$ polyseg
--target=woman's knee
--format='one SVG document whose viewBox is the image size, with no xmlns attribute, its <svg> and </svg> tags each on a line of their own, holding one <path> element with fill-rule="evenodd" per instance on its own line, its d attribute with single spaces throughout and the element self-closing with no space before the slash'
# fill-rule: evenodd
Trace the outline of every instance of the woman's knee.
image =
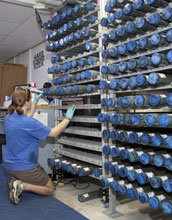
<svg viewBox="0 0 172 220">
<path fill-rule="evenodd" d="M 54 186 L 53 182 L 49 179 L 48 183 L 46 185 L 48 188 L 48 195 L 53 195 L 55 189 Z"/>
</svg>

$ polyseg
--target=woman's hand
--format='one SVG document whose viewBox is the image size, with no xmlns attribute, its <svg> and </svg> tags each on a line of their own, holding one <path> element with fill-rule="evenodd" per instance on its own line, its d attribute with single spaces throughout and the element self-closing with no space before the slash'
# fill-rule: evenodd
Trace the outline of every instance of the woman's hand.
<svg viewBox="0 0 172 220">
<path fill-rule="evenodd" d="M 72 106 L 68 108 L 66 114 L 66 118 L 70 120 L 72 119 L 76 108 L 73 104 Z"/>
<path fill-rule="evenodd" d="M 43 91 L 39 90 L 38 89 L 38 93 L 35 93 L 33 101 L 33 103 L 37 104 L 39 100 L 39 98 L 43 95 Z"/>
</svg>

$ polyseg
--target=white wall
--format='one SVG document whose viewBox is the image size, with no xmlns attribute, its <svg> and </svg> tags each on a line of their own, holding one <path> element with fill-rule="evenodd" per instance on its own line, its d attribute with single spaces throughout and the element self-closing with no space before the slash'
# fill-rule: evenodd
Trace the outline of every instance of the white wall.
<svg viewBox="0 0 172 220">
<path fill-rule="evenodd" d="M 48 76 L 47 70 L 51 65 L 51 60 L 50 62 L 51 57 L 51 53 L 49 52 L 48 54 L 45 50 L 45 43 L 41 43 L 41 44 L 33 48 L 32 48 L 25 52 L 9 60 L 8 63 L 21 64 L 22 64 L 27 67 L 28 67 L 27 82 L 27 83 L 36 82 L 37 86 L 37 88 L 42 88 L 44 82 L 49 81 Z M 44 51 L 45 61 L 44 59 L 44 64 L 43 66 L 36 69 L 34 69 L 33 60 L 34 62 L 34 56 L 41 51 Z"/>
</svg>

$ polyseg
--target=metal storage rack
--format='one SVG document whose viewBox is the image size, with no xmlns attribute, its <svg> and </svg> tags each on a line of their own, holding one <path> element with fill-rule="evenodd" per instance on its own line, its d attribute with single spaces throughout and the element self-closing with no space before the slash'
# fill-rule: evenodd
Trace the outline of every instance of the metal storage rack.
<svg viewBox="0 0 172 220">
<path fill-rule="evenodd" d="M 148 97 L 152 94 L 165 95 L 165 96 L 172 91 L 172 87 L 170 73 L 172 67 L 171 63 L 165 62 L 166 63 L 159 66 L 150 66 L 146 69 L 141 69 L 137 68 L 133 71 L 128 71 L 123 73 L 111 74 L 106 74 L 102 77 L 108 84 L 107 90 L 101 90 L 104 91 L 104 98 L 112 98 L 116 100 L 116 102 L 118 97 L 130 96 L 134 97 L 137 95 L 144 95 Z M 156 154 L 166 157 L 171 161 L 171 148 L 164 145 L 165 139 L 159 147 L 153 146 L 152 142 L 146 145 L 141 144 L 140 140 L 135 143 L 129 143 L 128 139 L 122 142 L 118 139 L 113 141 L 110 137 L 104 139 L 104 144 L 110 146 L 110 150 L 104 156 L 109 163 L 103 165 L 107 166 L 102 179 L 102 185 L 109 188 L 110 198 L 109 211 L 117 217 L 116 206 L 116 193 L 119 192 L 117 185 L 126 190 L 130 188 L 132 183 L 134 189 L 142 187 L 144 192 L 144 185 L 137 184 L 136 182 L 130 182 L 125 175 L 125 177 L 119 177 L 119 173 L 113 174 L 111 168 L 118 163 L 129 169 L 132 165 L 136 169 L 142 169 L 146 174 L 147 167 L 150 167 L 151 172 L 153 172 L 153 176 L 158 176 L 158 171 L 162 171 L 160 175 L 165 176 L 171 176 L 171 168 L 167 170 L 165 169 L 165 164 L 159 168 L 151 161 L 148 166 L 144 165 L 137 161 L 136 165 L 130 161 L 128 162 L 129 158 L 123 158 L 119 154 L 115 157 L 111 148 L 120 147 L 125 150 L 135 149 L 137 154 L 137 148 L 143 147 L 142 151 L 149 154 L 150 148 L 155 154 L 150 153 L 150 157 L 154 158 Z M 110 80 L 119 80 L 123 78 L 129 79 L 130 77 L 142 74 L 147 77 L 151 72 L 161 73 L 165 74 L 169 81 L 163 84 L 156 86 L 145 85 L 145 87 L 137 87 L 133 89 L 129 88 L 129 86 L 125 89 L 117 88 L 119 89 L 114 90 L 110 88 Z M 164 133 L 170 136 L 171 132 L 171 125 L 165 128 L 157 125 L 147 127 L 144 121 L 140 126 L 134 126 L 130 123 L 126 124 L 122 122 L 114 124 L 111 119 L 110 123 L 104 122 L 103 123 L 107 131 L 114 130 L 118 132 L 124 131 L 128 132 L 127 135 L 134 130 L 135 133 L 143 133 L 145 132 L 151 135 L 152 133 L 161 135 L 163 137 Z M 142 113 L 140 114 L 154 113 L 160 115 L 167 113 L 171 114 L 172 110 L 171 106 L 164 103 L 156 107 L 152 107 L 148 105 L 141 107 L 137 107 L 133 104 L 129 107 L 120 107 L 116 105 L 112 108 L 104 107 L 104 113 L 111 114 L 120 114 L 123 118 L 124 114 L 131 114 Z M 169 42 L 167 46 L 162 44 L 151 49 L 143 50 L 139 50 L 134 53 L 127 52 L 127 54 L 116 58 L 103 59 L 103 65 L 108 66 L 111 64 L 118 64 L 123 61 L 128 61 L 131 59 L 137 59 L 142 56 L 149 56 L 155 53 L 161 53 L 165 54 L 172 49 L 171 42 Z M 172 23 L 168 21 L 168 25 L 162 27 L 161 25 L 152 31 L 150 29 L 139 34 L 139 29 L 135 35 L 128 34 L 126 39 L 123 39 L 105 44 L 103 48 L 107 50 L 112 47 L 117 48 L 121 44 L 126 44 L 131 40 L 137 41 L 141 38 L 150 36 L 155 33 L 159 33 L 165 35 L 172 27 Z M 156 190 L 150 187 L 146 195 L 148 196 L 148 203 L 149 197 L 158 196 L 155 198 L 161 199 L 159 209 L 162 205 L 161 201 L 165 201 L 165 197 L 170 202 L 170 197 L 166 190 L 160 193 Z M 116 29 L 119 24 L 125 25 L 127 21 L 119 20 L 114 21 L 114 25 L 110 24 L 109 25 L 106 19 L 106 34 L 111 29 Z M 123 1 L 124 3 L 119 4 L 120 1 L 114 1 L 118 3 L 120 9 L 124 9 L 125 4 L 129 3 L 131 4 L 137 1 Z M 145 16 L 144 10 L 134 9 L 134 11 L 139 13 L 142 12 Z M 117 11 L 116 7 L 112 7 L 111 12 Z M 142 7 L 147 6 L 146 1 L 143 1 Z M 166 212 L 164 207 L 162 207 L 164 213 L 168 214 L 172 214 L 171 212 L 167 213 Z M 106 13 L 105 17 L 111 16 L 113 14 Z M 160 10 L 149 5 L 154 10 L 152 11 Z M 111 1 L 106 1 L 107 4 L 114 3 Z M 135 21 L 133 17 L 132 21 Z M 151 184 L 148 183 L 146 186 Z M 162 149 L 162 152 L 159 150 Z"/>
<path fill-rule="evenodd" d="M 80 161 L 87 162 L 90 167 L 90 164 L 96 165 L 102 169 L 102 158 L 101 123 L 98 122 L 97 118 L 97 114 L 101 111 L 100 98 L 101 95 L 100 90 L 98 90 L 91 93 L 74 94 L 56 95 L 55 106 L 55 123 L 57 124 L 64 119 L 66 110 L 68 107 L 66 102 L 77 102 L 75 114 L 68 127 L 62 134 L 59 138 L 56 138 L 55 146 L 55 150 L 56 156 L 60 155 Z M 57 73 L 52 73 L 53 79 L 57 79 L 59 77 L 65 76 L 69 74 L 73 76 L 86 70 L 90 70 L 97 71 L 99 74 L 95 77 L 90 79 L 86 79 L 79 81 L 73 80 L 67 83 L 58 85 L 54 85 L 54 89 L 63 86 L 86 85 L 91 84 L 96 85 L 98 89 L 100 78 L 100 66 L 102 61 L 101 54 L 102 47 L 103 47 L 101 39 L 102 28 L 99 21 L 103 10 L 100 9 L 100 5 L 102 5 L 102 0 L 91 0 L 87 1 L 76 1 L 81 7 L 85 7 L 88 2 L 92 2 L 95 6 L 94 9 L 87 13 L 82 15 L 80 19 L 87 19 L 91 15 L 95 16 L 96 20 L 93 24 L 89 24 L 80 30 L 83 32 L 84 28 L 88 28 L 92 30 L 97 32 L 95 35 L 71 45 L 63 49 L 55 50 L 57 49 L 51 50 L 52 54 L 57 54 L 65 57 L 61 61 L 55 64 L 52 64 L 52 66 L 57 64 L 62 67 L 66 62 L 70 62 L 74 60 L 78 60 L 82 58 L 86 59 L 90 56 L 98 57 L 95 63 L 81 67 L 74 68 L 67 71 L 61 71 Z M 96 49 L 86 52 L 85 49 L 85 44 L 89 42 L 98 44 Z M 75 21 L 76 18 L 70 17 L 70 19 Z M 77 29 L 72 32 L 76 33 Z M 70 5 L 70 7 L 74 7 L 74 5 Z M 68 5 L 64 6 L 68 8 Z M 52 43 L 50 39 L 50 43 Z"/>
</svg>

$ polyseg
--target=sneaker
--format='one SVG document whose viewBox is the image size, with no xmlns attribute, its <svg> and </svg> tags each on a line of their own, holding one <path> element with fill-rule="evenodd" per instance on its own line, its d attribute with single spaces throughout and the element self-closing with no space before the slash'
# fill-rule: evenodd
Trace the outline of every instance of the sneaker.
<svg viewBox="0 0 172 220">
<path fill-rule="evenodd" d="M 23 187 L 22 182 L 21 180 L 17 180 L 14 178 L 12 178 L 8 180 L 8 186 L 9 198 L 13 203 L 18 204 L 19 204 L 20 200 L 19 197 L 23 191 Z"/>
</svg>

